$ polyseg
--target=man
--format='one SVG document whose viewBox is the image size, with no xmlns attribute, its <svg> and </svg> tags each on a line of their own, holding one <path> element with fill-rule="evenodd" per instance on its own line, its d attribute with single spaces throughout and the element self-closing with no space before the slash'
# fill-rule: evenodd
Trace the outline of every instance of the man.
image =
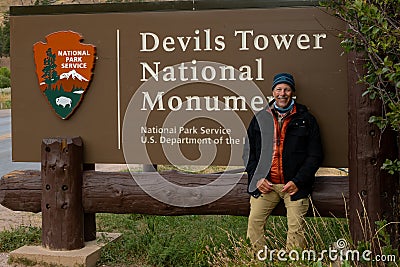
<svg viewBox="0 0 400 267">
<path fill-rule="evenodd" d="M 249 179 L 248 190 L 250 196 L 250 212 L 248 223 L 247 235 L 256 250 L 263 249 L 265 244 L 264 233 L 265 223 L 274 208 L 283 199 L 287 211 L 288 227 L 286 249 L 304 249 L 306 245 L 304 230 L 305 223 L 304 219 L 309 207 L 309 198 L 315 178 L 315 174 L 321 164 L 323 156 L 319 128 L 316 119 L 310 114 L 305 106 L 295 102 L 293 98 L 295 91 L 295 82 L 293 76 L 287 73 L 279 73 L 273 79 L 272 92 L 274 99 L 269 105 L 269 109 L 265 109 L 256 114 L 249 125 L 247 132 L 247 139 L 243 156 Z"/>
</svg>

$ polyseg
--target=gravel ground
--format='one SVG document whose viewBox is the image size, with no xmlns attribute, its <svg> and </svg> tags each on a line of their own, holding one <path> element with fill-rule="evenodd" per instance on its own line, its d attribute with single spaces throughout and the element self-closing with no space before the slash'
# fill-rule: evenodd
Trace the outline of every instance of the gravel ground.
<svg viewBox="0 0 400 267">
<path fill-rule="evenodd" d="M 0 266 L 5 266 L 3 267 L 7 266 L 11 266 L 7 264 L 8 258 L 8 253 L 0 253 Z"/>
</svg>

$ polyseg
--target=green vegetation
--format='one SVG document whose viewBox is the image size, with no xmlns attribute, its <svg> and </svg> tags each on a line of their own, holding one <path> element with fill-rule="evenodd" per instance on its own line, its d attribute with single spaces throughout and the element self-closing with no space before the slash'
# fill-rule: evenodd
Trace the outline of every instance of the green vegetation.
<svg viewBox="0 0 400 267">
<path fill-rule="evenodd" d="M 57 0 L 35 0 L 34 5 L 36 6 L 45 5 L 49 5 L 56 4 Z"/>
<path fill-rule="evenodd" d="M 11 87 L 11 75 L 10 70 L 6 67 L 1 67 L 0 70 L 0 88 L 6 88 Z"/>
<path fill-rule="evenodd" d="M 227 171 L 233 169 L 239 169 L 242 167 L 238 166 L 227 167 L 225 166 L 204 166 L 182 165 L 178 166 L 168 165 L 158 165 L 156 169 L 160 172 L 171 170 L 176 170 L 181 172 L 192 173 L 199 173 L 204 174 L 217 173 Z"/>
<path fill-rule="evenodd" d="M 227 216 L 197 216 L 179 216 L 175 217 L 142 215 L 123 215 L 97 214 L 99 231 L 124 233 L 122 239 L 117 242 L 106 247 L 103 251 L 99 264 L 122 266 L 258 266 L 264 266 L 264 263 L 254 259 L 252 251 L 246 238 L 247 222 L 247 217 Z M 341 237 L 350 240 L 347 219 L 323 218 L 307 218 L 308 237 L 310 248 L 320 252 L 327 248 Z M 267 245 L 272 249 L 282 249 L 286 242 L 287 221 L 285 217 L 270 217 L 266 227 Z M 292 266 L 310 266 L 310 262 L 306 262 L 302 265 L 298 262 Z M 273 266 L 278 266 L 276 261 Z"/>
<path fill-rule="evenodd" d="M 16 249 L 24 245 L 39 245 L 41 242 L 41 229 L 36 227 L 26 226 L 20 226 L 10 230 L 4 230 L 0 232 L 0 252 L 8 252 Z"/>
<path fill-rule="evenodd" d="M 390 128 L 399 133 L 400 129 L 400 32 L 400 7 L 399 0 L 340 0 L 336 1 L 327 1 L 323 4 L 333 11 L 336 16 L 348 23 L 348 30 L 340 34 L 342 41 L 341 43 L 346 52 L 357 52 L 365 56 L 365 61 L 364 67 L 367 72 L 360 77 L 360 82 L 364 83 L 367 87 L 364 96 L 368 96 L 372 99 L 379 99 L 383 104 L 382 114 L 377 116 L 371 116 L 369 122 L 374 123 L 383 131 Z M 400 164 L 399 159 L 389 159 L 382 167 L 392 173 L 396 172 L 400 172 Z"/>
<path fill-rule="evenodd" d="M 3 15 L 3 21 L 1 25 L 0 26 L 0 56 L 2 57 L 4 56 L 9 57 L 10 55 L 10 25 L 9 12 L 4 12 Z"/>
<path fill-rule="evenodd" d="M 110 244 L 103 248 L 100 259 L 96 266 L 215 266 L 297 266 L 330 266 L 329 257 L 327 253 L 319 261 L 320 254 L 314 259 L 279 261 L 276 252 L 283 248 L 286 242 L 287 221 L 285 217 L 273 216 L 267 221 L 266 230 L 267 244 L 269 251 L 276 249 L 272 262 L 268 258 L 264 263 L 255 258 L 248 242 L 245 238 L 247 226 L 247 217 L 214 215 L 210 216 L 191 215 L 187 216 L 161 216 L 130 214 L 97 214 L 97 224 L 99 232 L 119 232 L 123 234 L 122 238 L 118 241 Z M 356 246 L 352 243 L 349 232 L 347 219 L 313 217 L 307 219 L 307 231 L 308 249 L 319 253 L 330 248 L 339 240 L 345 241 L 349 248 L 360 251 L 371 250 L 371 240 L 367 240 Z M 41 245 L 41 228 L 21 226 L 16 229 L 0 231 L 0 252 L 8 252 L 24 245 Z M 379 230 L 375 238 L 378 243 L 381 255 L 394 255 L 398 261 L 398 252 L 389 245 L 390 237 L 385 230 L 386 224 L 384 221 L 377 223 Z M 341 266 L 358 266 L 352 261 L 343 261 Z M 398 266 L 399 262 L 386 262 L 386 266 Z M 365 266 L 376 266 L 372 261 Z"/>
<path fill-rule="evenodd" d="M 11 95 L 10 93 L 6 93 L 0 92 L 0 109 L 10 109 L 11 107 Z"/>
<path fill-rule="evenodd" d="M 11 107 L 11 95 L 10 90 L 11 82 L 10 78 L 11 76 L 10 71 L 9 69 L 5 67 L 1 67 L 0 70 L 0 109 L 10 109 Z M 5 88 L 7 89 L 3 90 L 1 90 Z"/>
<path fill-rule="evenodd" d="M 319 261 L 318 258 L 309 260 L 295 260 L 281 261 L 278 259 L 277 252 L 285 247 L 286 241 L 287 221 L 285 217 L 272 216 L 267 222 L 266 229 L 266 239 L 269 252 L 275 250 L 271 262 L 267 256 L 267 261 L 260 261 L 256 259 L 247 241 L 242 237 L 238 239 L 231 235 L 229 247 L 224 244 L 211 250 L 211 266 L 283 266 L 329 266 L 330 262 L 326 257 Z M 350 240 L 347 219 L 327 218 L 319 218 L 307 218 L 306 224 L 307 226 L 306 236 L 309 250 L 313 250 L 318 253 L 328 249 L 335 242 L 340 239 Z"/>
<path fill-rule="evenodd" d="M 125 266 L 130 265 L 135 266 L 208 266 L 209 254 L 206 247 L 214 247 L 214 244 L 218 246 L 222 244 L 229 246 L 229 241 L 228 234 L 239 237 L 243 237 L 246 231 L 247 223 L 247 218 L 243 217 L 227 216 L 168 216 L 132 215 L 123 215 L 97 214 L 99 231 L 116 232 L 120 232 L 124 234 L 121 240 L 106 247 L 103 251 L 100 263 L 110 265 L 117 264 Z"/>
</svg>

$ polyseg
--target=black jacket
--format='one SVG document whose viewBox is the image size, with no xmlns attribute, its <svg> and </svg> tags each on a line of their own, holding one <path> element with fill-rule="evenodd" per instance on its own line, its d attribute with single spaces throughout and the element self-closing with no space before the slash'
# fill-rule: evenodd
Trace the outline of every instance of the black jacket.
<svg viewBox="0 0 400 267">
<path fill-rule="evenodd" d="M 295 103 L 297 112 L 293 116 L 287 127 L 284 143 L 282 158 L 283 171 L 285 182 L 293 181 L 300 190 L 291 197 L 291 200 L 296 200 L 308 197 L 312 190 L 316 172 L 320 166 L 323 156 L 319 127 L 315 118 L 309 113 L 307 108 L 303 105 Z M 250 123 L 247 132 L 247 139 L 244 147 L 243 158 L 248 176 L 248 193 L 255 197 L 261 196 L 261 192 L 257 189 L 256 184 L 259 179 L 264 178 L 269 178 L 269 171 L 271 166 L 274 132 L 274 127 L 273 116 L 270 111 L 262 110 L 256 114 Z"/>
</svg>

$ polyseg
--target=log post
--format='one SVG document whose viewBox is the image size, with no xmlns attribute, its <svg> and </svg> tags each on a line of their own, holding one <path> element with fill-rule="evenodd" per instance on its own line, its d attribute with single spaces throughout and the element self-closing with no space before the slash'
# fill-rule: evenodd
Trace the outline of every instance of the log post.
<svg viewBox="0 0 400 267">
<path fill-rule="evenodd" d="M 85 242 L 92 241 L 96 239 L 96 213 L 84 213 L 84 238 Z M 95 168 L 95 164 L 83 164 L 83 169 L 84 171 L 93 170 L 94 172 Z"/>
<path fill-rule="evenodd" d="M 82 185 L 83 181 L 82 176 L 83 149 L 82 145 L 82 141 L 80 137 L 72 138 L 59 138 L 43 139 L 41 147 L 41 166 L 42 188 L 42 199 L 41 203 L 42 217 L 42 243 L 43 247 L 53 250 L 71 250 L 83 248 L 84 244 L 83 226 Z"/>
<path fill-rule="evenodd" d="M 372 100 L 368 96 L 361 96 L 366 89 L 365 85 L 358 82 L 364 72 L 363 68 L 364 60 L 358 55 L 350 52 L 348 65 L 349 115 L 349 198 L 350 211 L 349 215 L 350 223 L 350 229 L 353 240 L 357 245 L 357 241 L 371 241 L 376 232 L 376 221 L 385 219 L 389 222 L 397 221 L 397 196 L 396 191 L 398 187 L 398 178 L 381 169 L 382 164 L 386 158 L 395 158 L 397 154 L 396 139 L 392 132 L 388 129 L 382 133 L 375 125 L 368 122 L 371 115 L 381 115 L 382 109 L 382 103 L 378 100 Z M 393 231 L 394 227 L 390 227 L 389 231 Z"/>
</svg>

